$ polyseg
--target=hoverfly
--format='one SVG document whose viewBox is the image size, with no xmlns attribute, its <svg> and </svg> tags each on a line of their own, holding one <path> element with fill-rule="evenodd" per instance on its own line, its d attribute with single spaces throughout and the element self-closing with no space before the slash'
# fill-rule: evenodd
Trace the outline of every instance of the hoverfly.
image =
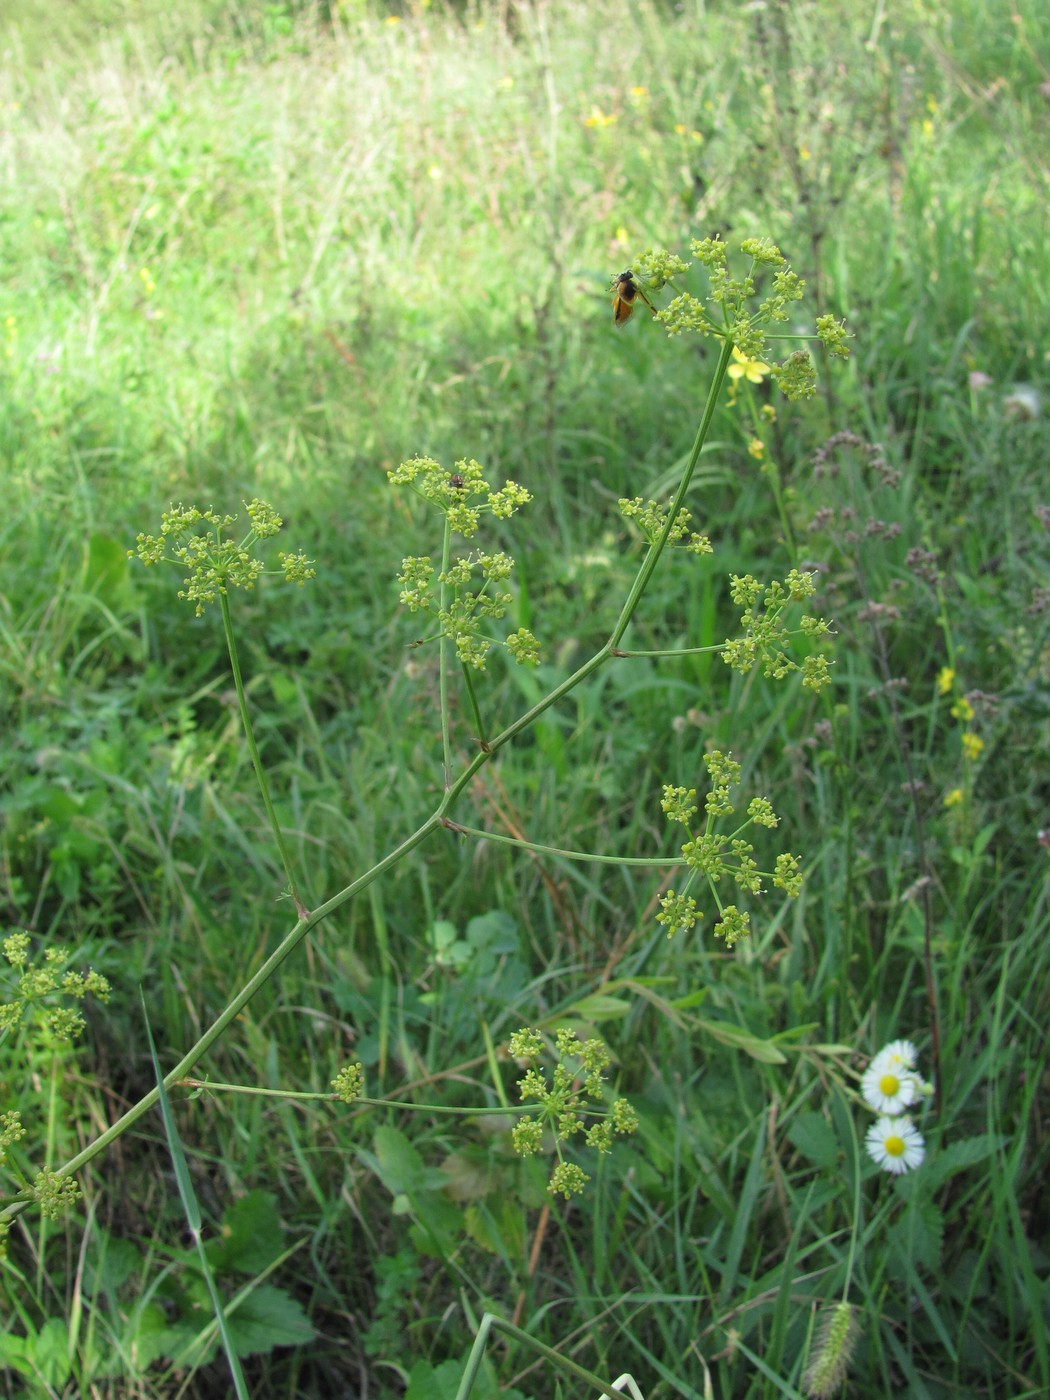
<svg viewBox="0 0 1050 1400">
<path fill-rule="evenodd" d="M 614 312 L 614 322 L 617 327 L 622 327 L 630 318 L 633 312 L 636 298 L 640 297 L 655 315 L 655 309 L 635 280 L 632 269 L 628 269 L 612 279 L 611 287 L 615 294 L 612 304 Z"/>
</svg>

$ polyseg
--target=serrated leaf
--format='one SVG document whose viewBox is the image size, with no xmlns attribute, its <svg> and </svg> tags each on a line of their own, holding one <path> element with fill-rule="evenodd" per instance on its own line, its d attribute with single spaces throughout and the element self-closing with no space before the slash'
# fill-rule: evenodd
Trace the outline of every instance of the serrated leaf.
<svg viewBox="0 0 1050 1400">
<path fill-rule="evenodd" d="M 1003 1146 L 1006 1140 L 1002 1135 L 983 1134 L 977 1136 L 952 1142 L 940 1149 L 924 1169 L 929 1191 L 934 1190 L 957 1173 L 977 1165 Z"/>
<path fill-rule="evenodd" d="M 409 1374 L 409 1384 L 402 1400 L 456 1400 L 464 1365 L 455 1361 L 445 1361 L 435 1368 L 426 1359 L 415 1362 Z"/>
<path fill-rule="evenodd" d="M 252 1190 L 224 1212 L 219 1237 L 209 1241 L 206 1248 L 210 1264 L 218 1272 L 237 1271 L 255 1275 L 264 1271 L 283 1251 L 282 1233 L 274 1194 L 263 1190 Z"/>
<path fill-rule="evenodd" d="M 515 953 L 520 948 L 516 921 L 511 915 L 501 910 L 492 910 L 469 919 L 466 930 L 466 938 L 478 949 L 486 948 L 493 953 Z"/>
<path fill-rule="evenodd" d="M 838 1140 L 832 1127 L 822 1115 L 814 1111 L 807 1111 L 797 1115 L 790 1123 L 787 1134 L 790 1141 L 808 1160 L 825 1169 L 836 1170 L 840 1164 L 840 1150 Z"/>
<path fill-rule="evenodd" d="M 933 1201 L 927 1199 L 913 1204 L 900 1223 L 900 1229 L 911 1244 L 912 1256 L 917 1263 L 932 1271 L 939 1268 L 943 1241 L 944 1227 L 943 1215 Z"/>
<path fill-rule="evenodd" d="M 239 1356 L 267 1353 L 279 1346 L 297 1346 L 313 1341 L 316 1333 L 301 1304 L 283 1288 L 271 1285 L 261 1285 L 251 1290 L 227 1316 L 228 1329 Z"/>
</svg>

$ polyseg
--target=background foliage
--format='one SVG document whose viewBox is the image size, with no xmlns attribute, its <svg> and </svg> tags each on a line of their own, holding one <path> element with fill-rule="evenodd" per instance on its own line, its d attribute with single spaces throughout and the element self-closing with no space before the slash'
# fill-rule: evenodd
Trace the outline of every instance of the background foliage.
<svg viewBox="0 0 1050 1400">
<path fill-rule="evenodd" d="M 731 676 L 716 658 L 624 663 L 597 675 L 477 778 L 471 823 L 544 843 L 625 855 L 671 850 L 658 807 L 662 783 L 700 784 L 705 750 L 730 747 L 745 760 L 745 787 L 770 795 L 809 877 L 799 902 L 759 906 L 752 942 L 728 956 L 703 936 L 672 947 L 652 920 L 661 886 L 652 873 L 521 856 L 496 845 L 434 842 L 322 928 L 202 1067 L 212 1079 L 321 1091 L 350 1056 L 365 1062 L 370 1091 L 445 1104 L 496 1103 L 485 1047 L 603 991 L 590 1007 L 644 1124 L 571 1208 L 545 1198 L 543 1167 L 517 1161 L 491 1122 L 204 1094 L 176 1105 L 220 1277 L 256 1394 L 452 1395 L 477 1318 L 490 1307 L 606 1375 L 632 1370 L 649 1395 L 798 1395 L 815 1305 L 841 1296 L 856 1227 L 849 1297 L 862 1311 L 856 1394 L 1023 1396 L 1049 1391 L 1044 1028 L 1050 1005 L 1047 881 L 1047 426 L 1050 17 L 1036 0 L 729 6 L 628 0 L 381 7 L 369 4 L 92 4 L 1 8 L 0 643 L 3 919 L 103 970 L 116 991 L 75 1053 L 33 1038 L 0 1045 L 0 1084 L 30 1129 L 19 1149 L 36 1167 L 69 1156 L 153 1082 L 134 988 L 144 985 L 162 1058 L 188 1045 L 290 924 L 279 872 L 239 731 L 221 634 L 124 557 L 171 499 L 232 511 L 255 495 L 272 500 L 322 575 L 306 592 L 263 586 L 238 610 L 243 662 L 282 818 L 315 903 L 387 852 L 431 808 L 441 780 L 434 669 L 396 608 L 396 567 L 435 542 L 384 478 L 403 456 L 475 457 L 537 498 L 503 543 L 519 560 L 517 615 L 545 644 L 540 680 L 490 668 L 488 712 L 509 719 L 605 639 L 636 562 L 615 499 L 664 493 L 691 440 L 713 356 L 642 321 L 613 332 L 607 284 L 644 246 L 769 234 L 857 340 L 814 402 L 779 408 L 759 462 L 749 452 L 766 386 L 721 409 L 691 507 L 717 553 L 661 568 L 634 633 L 636 646 L 717 643 L 732 627 L 727 576 L 814 563 L 838 638 L 832 699 Z M 81 1210 L 56 1224 L 22 1218 L 3 1269 L 8 1394 L 225 1395 L 158 1121 L 147 1121 L 84 1176 Z M 935 950 L 943 1081 L 926 1167 L 907 1182 L 855 1181 L 840 1042 L 865 1055 L 896 1034 L 931 1043 L 921 950 Z M 551 1375 L 511 1347 L 492 1351 L 489 1394 L 555 1395 Z"/>
</svg>

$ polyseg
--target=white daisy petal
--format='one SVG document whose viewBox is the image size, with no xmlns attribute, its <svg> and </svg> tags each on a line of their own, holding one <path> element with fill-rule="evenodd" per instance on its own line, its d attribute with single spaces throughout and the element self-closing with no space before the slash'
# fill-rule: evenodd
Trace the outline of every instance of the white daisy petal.
<svg viewBox="0 0 1050 1400">
<path fill-rule="evenodd" d="M 877 1057 L 863 1075 L 861 1082 L 861 1092 L 868 1105 L 877 1112 L 889 1116 L 901 1114 L 921 1096 L 915 1075 Z"/>
<path fill-rule="evenodd" d="M 908 1117 L 880 1117 L 866 1134 L 866 1150 L 880 1168 L 893 1174 L 902 1174 L 919 1166 L 923 1160 L 925 1153 L 924 1140 Z"/>
<path fill-rule="evenodd" d="M 872 1064 L 886 1065 L 891 1068 L 911 1070 L 915 1067 L 918 1052 L 914 1044 L 908 1040 L 900 1039 L 887 1044 L 874 1058 Z"/>
</svg>

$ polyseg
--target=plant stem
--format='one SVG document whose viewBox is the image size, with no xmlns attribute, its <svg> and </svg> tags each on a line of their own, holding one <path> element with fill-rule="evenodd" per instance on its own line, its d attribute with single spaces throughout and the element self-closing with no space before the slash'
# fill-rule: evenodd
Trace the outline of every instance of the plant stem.
<svg viewBox="0 0 1050 1400">
<path fill-rule="evenodd" d="M 457 822 L 445 821 L 444 825 L 454 832 L 475 837 L 482 840 L 495 842 L 538 853 L 568 860 L 649 868 L 686 865 L 684 859 L 679 856 L 634 857 L 608 856 L 587 852 L 574 851 L 531 842 L 503 834 L 470 827 Z"/>
<path fill-rule="evenodd" d="M 451 782 L 451 751 L 448 685 L 448 656 L 449 640 L 442 630 L 439 640 L 439 682 L 440 714 L 443 754 L 444 787 L 447 792 Z M 446 514 L 444 521 L 441 570 L 439 590 L 439 617 L 446 616 L 448 608 L 448 585 L 445 581 L 449 569 L 451 550 L 451 528 Z"/>
<path fill-rule="evenodd" d="M 379 1108 L 394 1108 L 465 1117 L 492 1116 L 505 1117 L 509 1114 L 523 1114 L 535 1111 L 531 1104 L 480 1107 L 434 1104 L 360 1096 L 345 1102 L 338 1093 L 285 1090 L 204 1080 L 190 1077 L 180 1080 L 173 1086 L 205 1091 L 224 1092 L 294 1101 L 325 1101 L 333 1104 L 343 1102 L 349 1107 L 363 1106 Z"/>
<path fill-rule="evenodd" d="M 309 914 L 298 893 L 291 862 L 271 798 L 265 773 L 255 738 L 240 667 L 228 596 L 225 591 L 220 591 L 219 596 L 226 640 L 242 723 L 263 801 L 288 882 L 289 889 L 300 921 L 308 918 Z"/>
</svg>

